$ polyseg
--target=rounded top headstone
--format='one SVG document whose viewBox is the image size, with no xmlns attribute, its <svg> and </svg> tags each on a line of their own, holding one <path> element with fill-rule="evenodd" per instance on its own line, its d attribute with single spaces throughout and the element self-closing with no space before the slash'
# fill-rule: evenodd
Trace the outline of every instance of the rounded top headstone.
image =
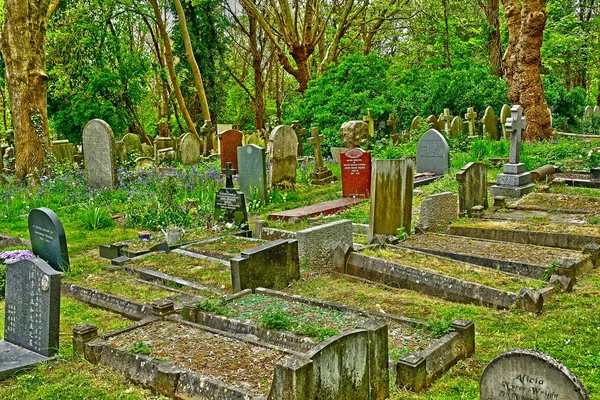
<svg viewBox="0 0 600 400">
<path fill-rule="evenodd" d="M 588 394 L 579 380 L 567 367 L 549 355 L 531 349 L 514 349 L 501 354 L 486 366 L 480 381 L 480 400 L 520 399 L 539 400 L 555 399 L 576 400 L 589 400 Z"/>
</svg>

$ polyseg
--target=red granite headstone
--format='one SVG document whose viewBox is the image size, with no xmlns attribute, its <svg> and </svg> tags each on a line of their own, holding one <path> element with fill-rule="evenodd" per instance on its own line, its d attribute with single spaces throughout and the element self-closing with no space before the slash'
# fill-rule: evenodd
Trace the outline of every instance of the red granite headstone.
<svg viewBox="0 0 600 400">
<path fill-rule="evenodd" d="M 369 197 L 371 182 L 371 154 L 359 148 L 352 148 L 341 154 L 340 157 L 342 180 L 342 187 L 343 197 Z"/>
<path fill-rule="evenodd" d="M 220 148 L 221 164 L 221 168 L 224 169 L 226 168 L 226 163 L 229 162 L 231 163 L 233 169 L 238 170 L 237 147 L 242 146 L 242 142 L 243 132 L 236 130 L 226 130 L 218 135 L 219 142 Z"/>
</svg>

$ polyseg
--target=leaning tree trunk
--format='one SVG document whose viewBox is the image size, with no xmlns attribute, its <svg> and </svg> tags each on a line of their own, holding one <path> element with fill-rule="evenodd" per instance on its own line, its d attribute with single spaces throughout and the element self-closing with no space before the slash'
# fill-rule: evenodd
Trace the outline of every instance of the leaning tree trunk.
<svg viewBox="0 0 600 400">
<path fill-rule="evenodd" d="M 541 49 L 547 14 L 545 0 L 515 0 L 503 0 L 509 33 L 509 44 L 504 57 L 504 62 L 506 78 L 509 85 L 509 100 L 514 104 L 520 104 L 523 108 L 527 121 L 527 128 L 524 136 L 525 140 L 546 139 L 553 135 L 547 103 L 544 96 L 544 89 L 541 77 Z"/>
<path fill-rule="evenodd" d="M 502 50 L 500 32 L 499 7 L 499 0 L 488 0 L 486 5 L 484 5 L 484 11 L 486 18 L 489 32 L 488 43 L 489 60 L 491 68 L 493 74 L 501 77 L 503 75 L 502 60 Z"/>
<path fill-rule="evenodd" d="M 28 177 L 36 178 L 45 172 L 50 149 L 49 144 L 47 112 L 47 91 L 46 54 L 45 50 L 47 19 L 50 0 L 5 0 L 3 30 L 0 42 L 6 69 L 6 79 L 9 92 L 15 137 L 16 167 L 17 177 L 22 179 Z"/>
</svg>

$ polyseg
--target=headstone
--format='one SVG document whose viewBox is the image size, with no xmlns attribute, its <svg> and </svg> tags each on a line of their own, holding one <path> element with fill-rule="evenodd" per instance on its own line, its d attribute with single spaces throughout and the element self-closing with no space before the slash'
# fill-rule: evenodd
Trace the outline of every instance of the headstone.
<svg viewBox="0 0 600 400">
<path fill-rule="evenodd" d="M 451 123 L 450 134 L 451 137 L 458 137 L 463 135 L 464 133 L 464 125 L 462 120 L 459 116 L 455 116 L 457 117 L 454 117 Z"/>
<path fill-rule="evenodd" d="M 154 153 L 155 159 L 158 155 L 158 152 L 161 150 L 170 148 L 176 150 L 177 148 L 177 141 L 175 138 L 169 137 L 157 137 L 154 142 Z"/>
<path fill-rule="evenodd" d="M 318 128 L 314 127 L 311 130 L 311 136 L 308 140 L 309 144 L 313 145 L 314 152 L 315 156 L 315 167 L 311 175 L 311 183 L 317 185 L 325 185 L 332 182 L 337 181 L 337 177 L 324 165 L 322 155 L 321 146 L 324 136 L 318 133 Z"/>
<path fill-rule="evenodd" d="M 243 135 L 241 131 L 235 130 L 228 130 L 219 134 L 218 136 L 221 158 L 221 168 L 226 168 L 226 164 L 231 162 L 233 169 L 238 170 L 237 148 L 242 145 L 242 139 Z"/>
<path fill-rule="evenodd" d="M 459 217 L 467 216 L 471 217 L 471 211 L 474 206 L 483 206 L 486 210 L 488 206 L 487 165 L 483 163 L 473 162 L 467 164 L 455 175 L 458 182 L 459 208 Z"/>
<path fill-rule="evenodd" d="M 140 171 L 141 170 L 150 170 L 154 169 L 155 165 L 153 159 L 148 157 L 140 157 L 135 160 L 136 166 L 136 170 Z"/>
<path fill-rule="evenodd" d="M 253 144 L 248 145 L 238 147 L 237 151 L 239 170 L 238 172 L 240 189 L 246 197 L 253 200 L 259 199 L 266 203 L 267 201 L 267 186 L 265 149 Z"/>
<path fill-rule="evenodd" d="M 125 147 L 125 143 L 122 141 L 116 141 L 115 144 L 115 153 L 116 159 L 119 163 L 123 163 L 127 161 L 128 159 L 127 152 Z"/>
<path fill-rule="evenodd" d="M 468 122 L 469 137 L 470 136 L 477 136 L 476 123 L 477 113 L 475 112 L 473 107 L 468 107 L 466 115 L 465 113 L 465 118 Z"/>
<path fill-rule="evenodd" d="M 15 161 L 16 163 L 15 151 L 14 147 L 7 147 L 4 152 L 3 157 L 3 166 L 5 170 L 10 171 L 14 171 L 15 169 Z"/>
<path fill-rule="evenodd" d="M 295 132 L 290 126 L 280 125 L 274 129 L 269 138 L 269 161 L 270 165 L 269 172 L 269 187 L 278 186 L 293 186 L 296 181 L 297 149 L 297 138 Z"/>
<path fill-rule="evenodd" d="M 514 105 L 511 109 L 511 118 L 507 118 L 506 128 L 510 135 L 510 146 L 509 163 L 505 163 L 503 173 L 497 176 L 497 184 L 490 188 L 490 192 L 493 197 L 502 196 L 513 198 L 518 198 L 531 191 L 535 186 L 531 181 L 531 174 L 525 171 L 525 165 L 520 162 L 520 151 L 521 133 L 526 127 L 526 120 L 522 113 L 522 108 L 518 105 Z"/>
<path fill-rule="evenodd" d="M 148 144 L 144 143 L 142 145 L 142 155 L 146 157 L 153 157 L 154 155 L 154 151 L 153 146 L 152 146 Z"/>
<path fill-rule="evenodd" d="M 386 124 L 392 128 L 391 136 L 397 135 L 397 126 L 398 120 L 395 115 L 395 113 L 391 113 L 389 116 L 388 121 L 387 119 Z"/>
<path fill-rule="evenodd" d="M 8 264 L 6 268 L 5 289 L 5 311 L 4 340 L 0 340 L 0 381 L 6 379 L 21 370 L 48 359 L 56 354 L 59 346 L 60 305 L 61 283 L 61 273 L 54 270 L 42 260 L 36 258 L 23 260 Z"/>
<path fill-rule="evenodd" d="M 417 116 L 413 118 L 413 119 L 410 126 L 410 131 L 419 130 L 423 120 L 422 117 L 418 116 Z M 434 116 L 433 116 L 434 118 L 436 117 Z M 437 124 L 437 121 L 436 122 Z"/>
<path fill-rule="evenodd" d="M 448 108 L 445 108 L 443 113 L 438 120 L 438 125 L 441 121 L 444 125 L 444 129 L 446 136 L 450 136 L 451 123 L 453 118 Z"/>
<path fill-rule="evenodd" d="M 265 142 L 258 132 L 251 135 L 247 138 L 247 145 L 251 145 L 252 144 L 261 147 L 265 148 Z"/>
<path fill-rule="evenodd" d="M 209 155 L 211 151 L 220 152 L 219 145 L 220 141 L 218 139 L 217 131 L 217 127 L 209 120 L 205 120 L 204 125 L 200 128 L 200 132 L 205 145 L 204 152 L 205 156 Z"/>
<path fill-rule="evenodd" d="M 353 148 L 341 154 L 341 165 L 342 187 L 343 197 L 369 197 L 371 188 L 371 154 L 359 148 Z"/>
<path fill-rule="evenodd" d="M 430 115 L 425 121 L 430 129 L 438 129 L 438 120 L 436 116 L 434 115 Z"/>
<path fill-rule="evenodd" d="M 229 130 L 233 129 L 233 125 L 231 124 L 217 124 L 217 133 L 220 133 Z"/>
<path fill-rule="evenodd" d="M 430 129 L 423 135 L 418 144 L 416 153 L 417 173 L 423 173 L 427 172 L 434 173 L 437 175 L 442 175 L 448 172 L 450 164 L 449 157 L 449 147 L 444 137 L 436 129 Z"/>
<path fill-rule="evenodd" d="M 586 106 L 584 110 L 584 116 L 591 116 L 593 113 L 593 108 L 590 106 Z"/>
<path fill-rule="evenodd" d="M 501 110 L 500 117 L 500 121 L 504 138 L 508 140 L 510 140 L 510 135 L 506 130 L 506 120 L 511 117 L 511 113 L 510 108 L 507 104 L 504 104 Z"/>
<path fill-rule="evenodd" d="M 370 206 L 369 241 L 377 235 L 398 235 L 400 228 L 407 234 L 411 234 L 411 223 L 415 158 L 403 157 L 402 159 L 386 160 L 374 160 L 372 166 Z"/>
<path fill-rule="evenodd" d="M 122 140 L 124 143 L 126 153 L 128 154 L 132 152 L 137 155 L 142 155 L 142 145 L 141 140 L 139 136 L 133 133 L 127 133 Z"/>
<path fill-rule="evenodd" d="M 84 129 L 82 140 L 85 160 L 85 168 L 88 185 L 93 188 L 114 189 L 117 187 L 117 175 L 115 158 L 114 135 L 112 130 L 106 122 L 98 119 L 94 119 L 89 122 Z"/>
<path fill-rule="evenodd" d="M 56 161 L 60 164 L 69 164 L 69 165 L 73 163 L 73 145 L 67 140 L 52 141 L 52 153 Z"/>
<path fill-rule="evenodd" d="M 304 138 L 306 135 L 306 129 L 301 127 L 300 121 L 296 120 L 292 122 L 291 126 L 294 130 L 296 134 L 298 142 L 298 154 L 297 152 L 298 157 L 302 157 L 303 155 L 303 148 Z"/>
<path fill-rule="evenodd" d="M 367 111 L 367 115 L 363 116 L 363 121 L 364 121 L 368 124 L 368 128 L 369 136 L 374 136 L 374 120 L 372 116 L 371 115 L 371 111 L 369 108 Z"/>
<path fill-rule="evenodd" d="M 600 115 L 600 106 L 595 106 L 593 109 L 593 114 L 596 115 Z"/>
<path fill-rule="evenodd" d="M 334 164 L 340 164 L 341 159 L 341 155 L 350 149 L 343 147 L 331 147 L 330 150 Z"/>
<path fill-rule="evenodd" d="M 484 137 L 487 132 L 491 140 L 499 140 L 498 133 L 498 121 L 495 115 L 493 108 L 490 106 L 488 106 L 485 111 L 482 120 Z"/>
<path fill-rule="evenodd" d="M 427 231 L 431 229 L 436 229 L 450 225 L 454 221 L 458 219 L 458 197 L 453 192 L 445 192 L 427 196 L 428 197 L 421 203 L 418 228 L 423 231 Z"/>
<path fill-rule="evenodd" d="M 243 193 L 234 188 L 232 176 L 236 174 L 236 172 L 232 167 L 231 163 L 227 163 L 226 168 L 221 173 L 226 176 L 226 187 L 219 190 L 216 195 L 215 202 L 214 219 L 228 224 L 233 224 L 237 226 L 242 230 L 248 229 L 248 217 L 245 200 L 245 197 Z"/>
<path fill-rule="evenodd" d="M 174 148 L 164 148 L 157 151 L 156 162 L 156 163 L 159 167 L 165 163 L 171 163 L 175 161 L 176 157 L 176 152 Z"/>
<path fill-rule="evenodd" d="M 553 117 L 552 112 L 550 108 L 547 108 L 548 115 L 549 117 L 551 129 L 553 126 Z"/>
<path fill-rule="evenodd" d="M 369 126 L 365 122 L 361 121 L 349 121 L 344 123 L 343 123 L 340 129 L 340 133 L 343 145 L 343 147 L 348 148 L 358 147 L 363 146 L 368 146 L 370 138 L 369 133 Z"/>
<path fill-rule="evenodd" d="M 527 349 L 515 349 L 503 353 L 490 362 L 484 370 L 480 382 L 480 399 L 485 400 L 508 399 L 539 400 L 560 399 L 577 400 L 588 400 L 589 396 L 579 379 L 564 365 L 552 357 L 539 351 Z"/>
<path fill-rule="evenodd" d="M 202 155 L 203 151 L 201 139 L 192 133 L 186 133 L 181 140 L 179 149 L 180 147 L 181 160 L 182 164 L 187 165 L 196 164 L 200 159 Z"/>
<path fill-rule="evenodd" d="M 34 254 L 44 260 L 53 268 L 59 271 L 68 271 L 70 267 L 66 238 L 63 226 L 57 215 L 51 210 L 47 208 L 36 208 L 29 213 L 28 222 L 29 233 L 32 246 L 32 250 Z"/>
</svg>

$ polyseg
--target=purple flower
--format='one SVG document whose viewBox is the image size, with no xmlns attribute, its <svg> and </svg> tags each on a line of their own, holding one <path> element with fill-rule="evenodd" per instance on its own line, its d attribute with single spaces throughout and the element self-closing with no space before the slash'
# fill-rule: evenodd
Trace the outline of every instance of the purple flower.
<svg viewBox="0 0 600 400">
<path fill-rule="evenodd" d="M 11 250 L 13 251 L 0 252 L 0 259 L 6 264 L 12 263 L 21 260 L 27 259 L 31 259 L 35 258 L 34 254 L 28 250 Z"/>
</svg>

